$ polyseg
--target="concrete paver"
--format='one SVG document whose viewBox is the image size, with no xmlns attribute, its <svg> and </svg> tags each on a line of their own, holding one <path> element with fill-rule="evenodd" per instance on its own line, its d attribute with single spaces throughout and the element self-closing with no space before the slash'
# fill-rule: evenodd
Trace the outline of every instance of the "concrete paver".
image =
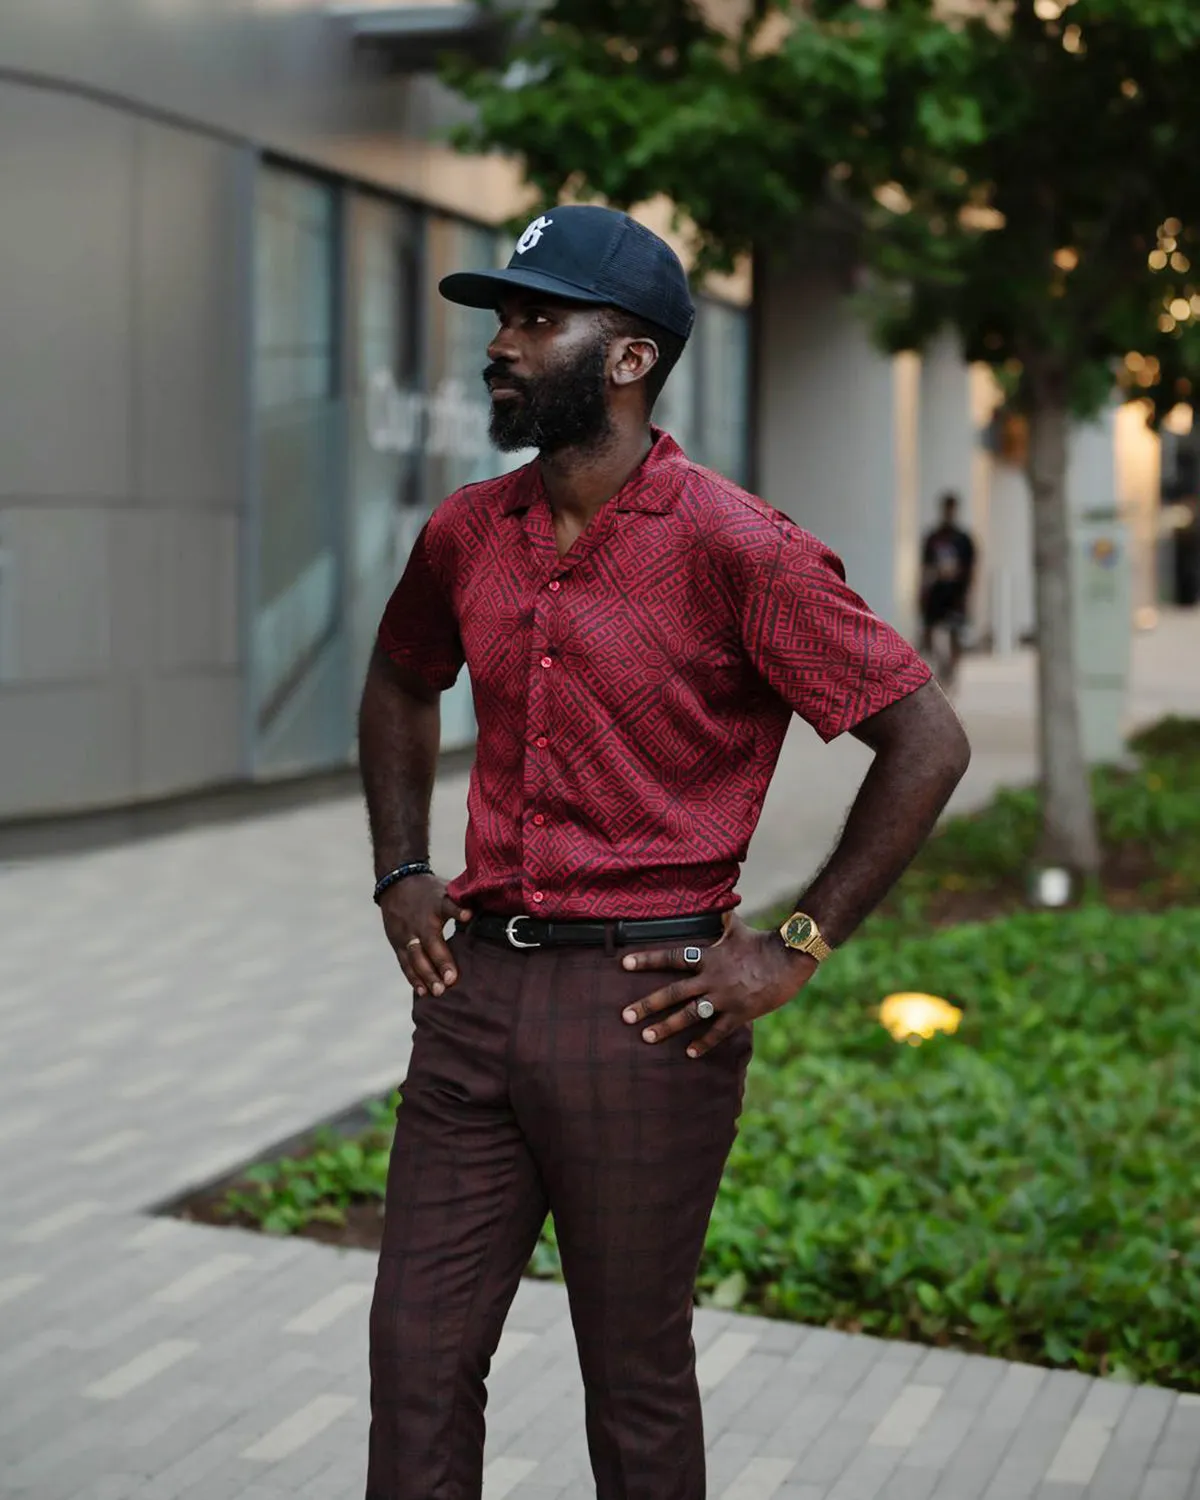
<svg viewBox="0 0 1200 1500">
<path fill-rule="evenodd" d="M 148 1210 L 400 1079 L 409 1046 L 408 1005 L 371 901 L 362 811 L 346 800 L 75 856 L 0 868 L 0 1497 L 8 1500 L 351 1500 L 362 1493 L 367 1411 L 366 1310 L 374 1269 L 371 1255 L 146 1217 Z M 1130 1500 L 1175 1500 L 1189 1494 L 1200 1470 L 1200 1405 L 1185 1397 L 821 1330 L 702 1310 L 696 1324 L 715 1496 L 722 1500 Z M 491 1379 L 486 1500 L 544 1500 L 588 1494 L 581 1391 L 562 1288 L 523 1283 Z M 867 758 L 854 744 L 825 749 L 800 725 L 790 739 L 741 885 L 749 910 L 793 893 L 826 854 Z M 963 808 L 1032 773 L 1031 661 L 970 662 L 960 701 L 977 753 L 956 804 Z M 1170 709 L 1200 714 L 1200 679 L 1187 668 L 1200 647 L 1200 618 L 1167 616 L 1158 632 L 1138 639 L 1131 718 L 1142 723 Z M 461 860 L 463 778 L 449 777 L 435 792 L 435 859 L 448 872 Z"/>
</svg>

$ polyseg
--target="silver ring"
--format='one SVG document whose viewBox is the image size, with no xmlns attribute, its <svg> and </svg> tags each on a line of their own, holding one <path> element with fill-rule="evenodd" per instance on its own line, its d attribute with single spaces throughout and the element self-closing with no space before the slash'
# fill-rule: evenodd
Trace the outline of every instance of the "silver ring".
<svg viewBox="0 0 1200 1500">
<path fill-rule="evenodd" d="M 691 945 L 684 948 L 682 952 L 683 961 L 690 965 L 698 965 L 702 962 L 703 954 L 702 949 L 698 946 Z"/>
<path fill-rule="evenodd" d="M 712 1001 L 705 997 L 697 1001 L 696 1008 L 697 1017 L 701 1020 L 710 1020 L 716 1013 L 715 1007 Z"/>
<path fill-rule="evenodd" d="M 420 937 L 412 937 L 407 942 L 405 946 L 409 949 L 421 946 L 422 940 Z"/>
</svg>

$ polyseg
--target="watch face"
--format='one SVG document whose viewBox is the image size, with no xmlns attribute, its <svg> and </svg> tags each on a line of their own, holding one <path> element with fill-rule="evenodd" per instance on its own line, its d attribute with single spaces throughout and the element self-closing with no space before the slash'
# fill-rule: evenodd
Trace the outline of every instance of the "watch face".
<svg viewBox="0 0 1200 1500">
<path fill-rule="evenodd" d="M 786 940 L 789 944 L 796 945 L 805 943 L 812 937 L 814 930 L 814 924 L 809 917 L 801 915 L 791 917 L 786 925 Z"/>
</svg>

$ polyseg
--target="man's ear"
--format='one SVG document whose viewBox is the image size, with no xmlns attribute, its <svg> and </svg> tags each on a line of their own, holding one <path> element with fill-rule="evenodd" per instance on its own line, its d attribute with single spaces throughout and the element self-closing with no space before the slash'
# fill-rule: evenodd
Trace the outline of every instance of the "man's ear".
<svg viewBox="0 0 1200 1500">
<path fill-rule="evenodd" d="M 613 382 L 619 386 L 627 386 L 645 380 L 660 358 L 657 344 L 651 339 L 643 337 L 621 339 L 614 347 L 613 352 L 616 357 L 612 372 Z"/>
</svg>

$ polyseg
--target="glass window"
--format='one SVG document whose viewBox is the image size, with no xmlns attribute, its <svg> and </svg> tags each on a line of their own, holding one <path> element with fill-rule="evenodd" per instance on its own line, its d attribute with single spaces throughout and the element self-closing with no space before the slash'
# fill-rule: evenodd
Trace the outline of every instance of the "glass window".
<svg viewBox="0 0 1200 1500">
<path fill-rule="evenodd" d="M 365 191 L 337 188 L 281 167 L 267 166 L 258 174 L 254 386 L 257 422 L 258 538 L 253 618 L 252 672 L 256 769 L 295 769 L 343 762 L 352 750 L 355 706 L 381 614 L 427 517 L 449 493 L 528 461 L 530 454 L 502 455 L 487 440 L 489 405 L 481 378 L 495 313 L 448 304 L 436 290 L 441 277 L 453 271 L 505 264 L 510 241 L 495 232 Z M 695 335 L 659 400 L 654 417 L 697 460 L 743 483 L 747 471 L 748 319 L 743 309 L 700 298 Z M 476 727 L 466 673 L 441 704 L 444 746 L 472 744 Z"/>
<path fill-rule="evenodd" d="M 526 461 L 530 454 L 504 455 L 493 448 L 487 434 L 490 407 L 481 376 L 487 361 L 486 350 L 497 326 L 494 311 L 462 307 L 446 301 L 437 291 L 439 280 L 451 271 L 494 268 L 501 253 L 501 239 L 494 232 L 431 214 L 426 228 L 426 394 L 428 403 L 423 462 L 424 490 L 429 511 L 459 487 L 495 476 Z M 446 747 L 467 745 L 474 741 L 476 727 L 467 673 L 442 700 L 442 736 Z"/>
<path fill-rule="evenodd" d="M 427 387 L 431 403 L 425 458 L 425 480 L 431 505 L 463 485 L 498 475 L 514 465 L 513 457 L 496 452 L 487 436 L 489 404 L 481 376 L 488 359 L 486 352 L 497 325 L 493 310 L 467 308 L 448 302 L 436 291 L 441 278 L 453 271 L 487 269 L 496 266 L 501 244 L 495 232 L 432 215 L 427 228 L 428 282 L 428 350 Z M 517 455 L 516 463 L 524 462 L 529 455 Z"/>
<path fill-rule="evenodd" d="M 348 202 L 347 231 L 350 290 L 348 310 L 349 368 L 348 408 L 350 476 L 349 495 L 349 574 L 353 679 L 362 681 L 382 613 L 428 512 L 422 491 L 420 457 L 423 435 L 423 393 L 421 375 L 421 217 L 416 211 L 368 194 L 354 194 Z"/>
<path fill-rule="evenodd" d="M 327 185 L 281 169 L 263 167 L 257 184 L 254 381 L 257 438 L 258 520 L 257 573 L 252 651 L 257 764 L 260 769 L 323 763 L 331 758 L 328 736 L 344 737 L 344 727 L 311 708 L 298 715 L 306 727 L 297 728 L 297 701 L 311 697 L 321 660 L 336 636 L 340 597 L 339 492 L 340 487 L 335 319 L 335 195 Z"/>
<path fill-rule="evenodd" d="M 706 462 L 702 449 L 697 418 L 697 359 L 696 336 L 694 332 L 680 359 L 671 373 L 655 406 L 652 419 L 656 426 L 667 430 L 688 456 L 701 463 Z"/>
<path fill-rule="evenodd" d="M 697 368 L 697 421 L 702 440 L 697 456 L 704 464 L 740 484 L 747 483 L 749 464 L 749 316 L 745 309 L 705 298 L 699 301 L 696 334 L 694 339 Z"/>
<path fill-rule="evenodd" d="M 347 198 L 347 406 L 349 470 L 348 567 L 352 681 L 361 682 L 386 601 L 403 571 L 419 531 L 434 508 L 458 487 L 502 473 L 513 461 L 495 452 L 487 437 L 489 406 L 481 378 L 495 315 L 446 303 L 436 289 L 440 278 L 453 270 L 495 266 L 500 243 L 496 233 L 360 191 Z M 442 699 L 442 738 L 445 749 L 470 745 L 477 733 L 467 674 Z"/>
<path fill-rule="evenodd" d="M 671 433 L 689 457 L 739 483 L 745 483 L 748 472 L 749 325 L 747 310 L 704 297 L 697 298 L 697 320 L 686 350 L 668 380 L 654 410 L 654 423 Z"/>
</svg>

